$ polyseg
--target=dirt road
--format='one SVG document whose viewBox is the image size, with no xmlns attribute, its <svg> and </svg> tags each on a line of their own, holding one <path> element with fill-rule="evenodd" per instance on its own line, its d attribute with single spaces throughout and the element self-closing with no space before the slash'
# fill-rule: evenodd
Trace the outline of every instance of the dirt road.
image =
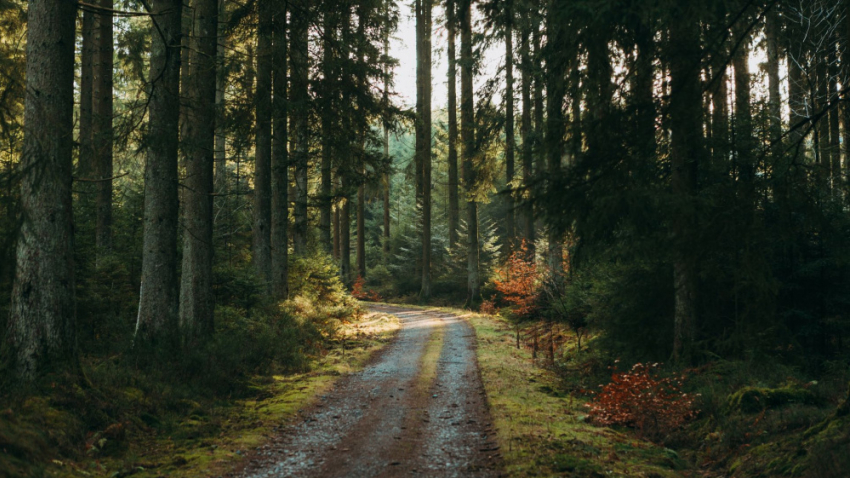
<svg viewBox="0 0 850 478">
<path fill-rule="evenodd" d="M 402 321 L 402 328 L 393 342 L 364 370 L 343 379 L 314 406 L 301 414 L 298 421 L 286 426 L 272 442 L 249 454 L 245 468 L 232 476 L 237 477 L 353 477 L 392 476 L 489 477 L 500 476 L 501 462 L 493 437 L 474 349 L 474 333 L 468 324 L 454 315 L 437 311 L 375 305 L 371 310 L 396 315 Z"/>
</svg>

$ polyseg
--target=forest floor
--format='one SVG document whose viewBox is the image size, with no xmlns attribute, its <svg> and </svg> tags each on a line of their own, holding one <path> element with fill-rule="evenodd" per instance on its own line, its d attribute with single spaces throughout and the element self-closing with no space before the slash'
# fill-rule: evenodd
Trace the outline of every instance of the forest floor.
<svg viewBox="0 0 850 478">
<path fill-rule="evenodd" d="M 363 369 L 391 342 L 401 327 L 398 319 L 390 314 L 372 312 L 343 323 L 337 333 L 336 345 L 314 361 L 308 372 L 256 378 L 251 385 L 251 393 L 245 398 L 208 397 L 198 396 L 190 400 L 153 398 L 136 388 L 115 385 L 102 391 L 113 399 L 120 399 L 130 418 L 128 422 L 97 433 L 81 431 L 86 427 L 75 415 L 86 406 L 69 400 L 66 392 L 56 397 L 34 395 L 7 409 L 0 405 L 0 478 L 41 477 L 123 477 L 146 478 L 172 476 L 195 478 L 223 475 L 242 465 L 248 452 L 277 436 L 281 427 L 301 410 L 309 407 L 338 381 Z M 121 433 L 110 433 L 115 428 Z"/>
<path fill-rule="evenodd" d="M 138 410 L 159 409 L 154 415 L 140 412 L 126 424 L 127 433 L 86 433 L 85 447 L 79 445 L 79 425 L 71 426 L 75 406 L 35 395 L 16 408 L 0 411 L 0 476 L 186 477 L 397 476 L 562 476 L 585 477 L 626 476 L 654 478 L 728 476 L 846 476 L 846 458 L 841 458 L 850 414 L 833 408 L 799 404 L 751 415 L 720 408 L 681 430 L 671 449 L 639 437 L 631 428 L 593 426 L 587 419 L 588 396 L 566 383 L 582 374 L 580 368 L 549 367 L 547 357 L 534 358 L 530 347 L 517 347 L 514 326 L 501 318 L 455 309 L 369 303 L 369 313 L 342 325 L 336 345 L 314 361 L 310 372 L 258 378 L 250 398 L 177 400 L 166 406 L 142 406 L 146 398 L 134 387 L 111 390 L 129 403 L 139 401 Z M 562 352 L 580 365 L 593 358 L 586 345 L 578 354 L 567 341 Z M 703 446 L 708 439 L 730 441 L 730 445 Z M 726 404 L 728 392 L 721 390 L 716 401 Z M 807 459 L 799 458 L 803 441 Z M 704 379 L 715 383 L 714 374 Z"/>
</svg>

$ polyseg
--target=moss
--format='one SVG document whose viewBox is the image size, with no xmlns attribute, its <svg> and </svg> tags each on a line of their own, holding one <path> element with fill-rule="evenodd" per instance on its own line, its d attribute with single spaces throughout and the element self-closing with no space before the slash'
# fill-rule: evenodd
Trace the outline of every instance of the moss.
<svg viewBox="0 0 850 478">
<path fill-rule="evenodd" d="M 539 367 L 531 358 L 530 351 L 515 348 L 515 339 L 511 325 L 501 319 L 473 314 L 465 314 L 476 331 L 478 360 L 496 433 L 508 476 L 576 476 L 581 477 L 614 476 L 671 477 L 683 475 L 680 471 L 687 468 L 687 464 L 672 451 L 637 438 L 631 431 L 597 427 L 586 424 L 582 418 L 586 414 L 585 399 L 561 392 L 558 378 L 552 371 Z"/>
<path fill-rule="evenodd" d="M 813 392 L 807 389 L 790 386 L 778 388 L 744 387 L 729 396 L 727 400 L 727 405 L 730 411 L 738 410 L 744 413 L 756 413 L 763 410 L 772 409 L 791 404 L 802 404 L 813 405 L 817 403 L 816 397 Z"/>
</svg>

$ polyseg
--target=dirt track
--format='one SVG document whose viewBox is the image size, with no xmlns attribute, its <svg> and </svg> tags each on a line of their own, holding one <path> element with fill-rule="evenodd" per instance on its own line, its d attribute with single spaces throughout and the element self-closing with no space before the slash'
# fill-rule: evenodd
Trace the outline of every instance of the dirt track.
<svg viewBox="0 0 850 478">
<path fill-rule="evenodd" d="M 402 328 L 393 342 L 362 371 L 343 379 L 315 405 L 301 414 L 299 420 L 286 426 L 272 442 L 249 454 L 244 468 L 232 477 L 307 477 L 392 476 L 489 477 L 500 476 L 501 462 L 498 451 L 492 440 L 489 416 L 476 360 L 474 333 L 466 322 L 451 314 L 434 311 L 375 305 L 373 311 L 396 315 L 402 321 Z"/>
</svg>

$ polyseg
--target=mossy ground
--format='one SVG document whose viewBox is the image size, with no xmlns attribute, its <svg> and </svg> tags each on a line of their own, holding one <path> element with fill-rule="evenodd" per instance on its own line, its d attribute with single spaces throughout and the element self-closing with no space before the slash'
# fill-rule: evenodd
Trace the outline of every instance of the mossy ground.
<svg viewBox="0 0 850 478">
<path fill-rule="evenodd" d="M 238 398 L 215 398 L 199 397 L 195 400 L 174 400 L 164 411 L 139 389 L 102 387 L 99 392 L 107 399 L 111 396 L 125 404 L 133 403 L 138 413 L 126 422 L 114 424 L 96 432 L 84 431 L 86 427 L 76 415 L 82 404 L 68 403 L 68 400 L 35 396 L 0 412 L 0 477 L 45 476 L 63 477 L 90 476 L 122 477 L 131 475 L 141 477 L 177 476 L 186 477 L 218 476 L 236 465 L 248 450 L 268 440 L 275 430 L 327 389 L 342 376 L 361 369 L 375 353 L 386 345 L 400 327 L 396 317 L 377 313 L 354 323 L 344 323 L 325 354 L 314 361 L 308 373 L 255 377 L 246 396 Z M 62 397 L 78 395 L 83 399 L 86 393 L 79 390 L 71 393 L 61 393 Z"/>
<path fill-rule="evenodd" d="M 558 392 L 558 377 L 552 372 L 534 362 L 528 349 L 516 349 L 512 326 L 501 319 L 477 314 L 467 314 L 467 318 L 473 326 L 477 335 L 479 365 L 495 427 L 508 474 L 515 477 L 538 476 L 575 476 L 579 477 L 618 476 L 668 477 L 689 476 L 685 463 L 675 452 L 640 439 L 629 431 L 594 426 L 585 422 L 585 399 Z"/>
</svg>

